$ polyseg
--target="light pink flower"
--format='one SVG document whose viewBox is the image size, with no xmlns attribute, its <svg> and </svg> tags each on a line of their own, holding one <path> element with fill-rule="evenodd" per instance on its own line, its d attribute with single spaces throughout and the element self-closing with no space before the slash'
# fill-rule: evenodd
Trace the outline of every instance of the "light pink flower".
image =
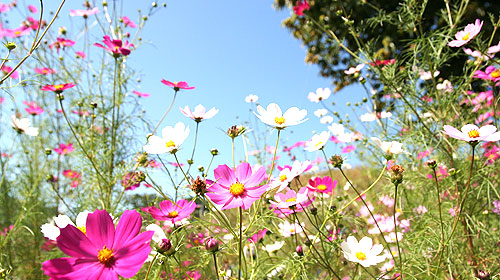
<svg viewBox="0 0 500 280">
<path fill-rule="evenodd" d="M 266 174 L 264 166 L 262 167 L 255 172 L 253 172 L 249 163 L 242 163 L 237 166 L 235 171 L 234 171 L 226 165 L 219 165 L 214 171 L 215 183 L 207 189 L 209 191 L 206 195 L 217 205 L 222 206 L 222 210 L 241 207 L 245 210 L 250 208 L 253 203 L 266 191 L 267 185 L 259 186 Z"/>
<path fill-rule="evenodd" d="M 42 271 L 52 279 L 118 279 L 118 275 L 125 278 L 133 277 L 140 269 L 151 251 L 150 242 L 154 232 L 150 231 L 140 233 L 142 221 L 140 214 L 135 211 L 125 210 L 116 228 L 110 215 L 104 210 L 98 210 L 88 215 L 86 226 L 86 234 L 71 224 L 60 230 L 60 234 L 57 238 L 57 245 L 62 252 L 72 257 L 59 258 L 46 261 L 42 264 Z"/>
<path fill-rule="evenodd" d="M 500 132 L 496 132 L 497 128 L 492 125 L 487 125 L 480 128 L 475 125 L 471 124 L 467 124 L 462 127 L 460 131 L 453 127 L 448 125 L 444 125 L 444 133 L 453 138 L 469 142 L 476 141 L 483 141 L 492 142 L 500 140 Z"/>
<path fill-rule="evenodd" d="M 38 11 L 37 7 L 33 5 L 28 5 L 28 10 L 32 13 L 37 13 Z"/>
<path fill-rule="evenodd" d="M 86 58 L 86 56 L 85 52 L 81 51 L 77 51 L 75 52 L 77 57 L 78 58 L 82 58 L 82 59 Z"/>
<path fill-rule="evenodd" d="M 135 23 L 126 16 L 122 16 L 124 17 L 121 17 L 121 19 L 125 27 L 136 28 L 137 26 L 137 24 Z"/>
<path fill-rule="evenodd" d="M 495 200 L 494 202 L 493 200 L 493 206 L 494 206 L 492 210 L 494 214 L 495 213 L 500 215 L 500 202 L 499 200 Z"/>
<path fill-rule="evenodd" d="M 496 54 L 494 53 L 500 52 L 500 41 L 498 44 L 493 46 L 489 47 L 487 53 L 492 54 Z"/>
<path fill-rule="evenodd" d="M 75 45 L 75 42 L 71 40 L 58 37 L 56 42 L 53 43 L 49 45 L 50 50 L 51 49 L 56 48 L 57 52 L 58 54 L 60 48 L 66 49 L 64 48 L 69 47 Z"/>
<path fill-rule="evenodd" d="M 43 113 L 44 111 L 37 103 L 33 101 L 29 102 L 27 101 L 23 101 L 23 105 L 24 104 L 29 107 L 25 108 L 26 112 L 32 115 L 39 115 Z"/>
<path fill-rule="evenodd" d="M 195 107 L 193 111 L 187 106 L 183 107 L 185 108 L 180 108 L 181 111 L 183 115 L 196 121 L 196 122 L 200 122 L 205 119 L 209 119 L 215 116 L 219 111 L 219 110 L 215 108 L 211 108 L 210 110 L 206 111 L 206 108 L 202 105 L 200 104 Z"/>
<path fill-rule="evenodd" d="M 447 46 L 454 47 L 459 47 L 465 44 L 466 44 L 476 36 L 480 31 L 482 27 L 483 23 L 484 22 L 477 19 L 473 25 L 472 23 L 467 25 L 463 31 L 460 31 L 456 33 L 455 37 L 456 39 L 449 42 Z"/>
<path fill-rule="evenodd" d="M 474 57 L 475 58 L 481 58 L 483 60 L 488 60 L 492 58 L 492 56 L 484 55 L 479 51 L 478 50 L 474 50 L 467 48 L 463 48 L 463 51 L 470 56 Z"/>
<path fill-rule="evenodd" d="M 278 188 L 277 192 L 284 190 L 293 179 L 308 170 L 312 167 L 311 163 L 309 161 L 301 162 L 297 160 L 290 166 L 285 166 L 280 172 L 278 176 L 272 179 L 269 185 L 269 190 L 273 189 Z"/>
<path fill-rule="evenodd" d="M 56 71 L 52 69 L 47 67 L 42 67 L 44 68 L 35 68 L 35 73 L 43 75 L 51 74 L 55 74 L 56 72 Z"/>
<path fill-rule="evenodd" d="M 414 211 L 414 212 L 420 215 L 424 214 L 428 212 L 428 210 L 425 206 L 421 205 L 420 205 L 412 210 Z"/>
<path fill-rule="evenodd" d="M 3 65 L 1 69 L 1 70 L 4 74 L 5 75 L 6 75 L 12 71 L 13 69 L 12 67 L 5 65 Z M 14 71 L 11 75 L 10 77 L 14 79 L 19 79 L 19 75 L 17 71 Z"/>
<path fill-rule="evenodd" d="M 73 10 L 75 9 L 70 10 L 70 16 L 81 16 L 85 18 L 86 18 L 91 15 L 97 14 L 99 11 L 98 7 L 94 7 L 94 8 L 86 10 Z"/>
<path fill-rule="evenodd" d="M 286 189 L 286 193 L 277 193 L 274 197 L 275 201 L 271 201 L 271 205 L 270 209 L 280 217 L 284 217 L 294 213 L 295 212 L 300 212 L 312 203 L 308 196 L 309 192 L 308 188 L 302 187 L 298 193 L 293 190 L 289 188 Z"/>
<path fill-rule="evenodd" d="M 350 153 L 352 152 L 357 148 L 353 145 L 349 145 L 345 147 L 341 150 L 341 153 Z"/>
<path fill-rule="evenodd" d="M 132 93 L 140 97 L 149 97 L 150 95 L 149 93 L 141 92 L 140 92 L 136 90 L 132 91 Z"/>
</svg>

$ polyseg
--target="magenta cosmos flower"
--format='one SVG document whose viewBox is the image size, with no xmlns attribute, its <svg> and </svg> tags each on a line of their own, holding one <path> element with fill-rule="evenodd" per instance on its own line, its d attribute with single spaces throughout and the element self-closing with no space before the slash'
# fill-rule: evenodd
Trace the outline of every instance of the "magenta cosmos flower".
<svg viewBox="0 0 500 280">
<path fill-rule="evenodd" d="M 65 83 L 67 84 L 50 85 L 46 85 L 41 88 L 42 91 L 53 91 L 57 93 L 61 93 L 65 90 L 73 87 L 76 86 L 75 84 L 71 83 Z"/>
<path fill-rule="evenodd" d="M 113 57 L 117 58 L 121 56 L 121 55 L 126 56 L 130 54 L 131 52 L 130 48 L 134 48 L 134 45 L 126 41 L 123 44 L 122 40 L 117 39 L 111 40 L 111 39 L 108 35 L 104 35 L 106 36 L 103 36 L 103 41 L 104 45 L 102 45 L 98 43 L 94 43 L 94 47 L 95 46 L 102 48 L 111 52 L 113 56 Z"/>
<path fill-rule="evenodd" d="M 43 113 L 44 111 L 44 109 L 39 106 L 35 101 L 27 102 L 29 101 L 23 101 L 23 105 L 24 104 L 27 106 L 29 106 L 24 110 L 28 113 L 32 115 L 39 115 Z"/>
<path fill-rule="evenodd" d="M 137 26 L 137 24 L 135 23 L 126 16 L 122 16 L 124 17 L 121 17 L 121 21 L 122 21 L 125 27 L 136 28 Z"/>
<path fill-rule="evenodd" d="M 35 73 L 43 75 L 54 74 L 56 73 L 56 71 L 52 69 L 47 67 L 42 67 L 44 68 L 35 68 Z"/>
<path fill-rule="evenodd" d="M 492 142 L 500 140 L 500 132 L 496 132 L 497 128 L 492 125 L 487 125 L 480 128 L 478 126 L 471 124 L 465 124 L 461 129 L 461 131 L 451 126 L 447 125 L 444 126 L 444 133 L 453 138 L 470 142 L 479 141 L 483 141 Z"/>
<path fill-rule="evenodd" d="M 74 147 L 73 147 L 72 143 L 64 144 L 65 143 L 60 143 L 58 148 L 54 148 L 54 151 L 60 155 L 63 155 L 68 154 L 74 151 Z"/>
<path fill-rule="evenodd" d="M 310 191 L 314 191 L 315 192 L 332 194 L 337 184 L 337 180 L 332 181 L 332 177 L 326 176 L 322 178 L 321 177 L 317 177 L 309 180 L 309 184 L 307 187 Z"/>
<path fill-rule="evenodd" d="M 176 92 L 180 90 L 180 89 L 189 90 L 196 88 L 194 87 L 190 87 L 187 82 L 183 81 L 177 82 L 171 82 L 164 79 L 162 79 L 162 83 L 174 89 Z"/>
<path fill-rule="evenodd" d="M 500 81 L 500 68 L 498 69 L 493 66 L 488 66 L 485 70 L 484 72 L 480 70 L 475 71 L 473 77 L 474 78 L 479 78 L 485 80 L 490 80 L 494 82 Z"/>
<path fill-rule="evenodd" d="M 463 31 L 460 31 L 456 33 L 455 37 L 456 39 L 448 43 L 448 46 L 453 47 L 459 47 L 466 44 L 476 36 L 480 31 L 482 27 L 483 23 L 484 22 L 477 19 L 476 19 L 475 23 L 468 24 Z"/>
<path fill-rule="evenodd" d="M 132 93 L 140 97 L 149 97 L 150 95 L 149 93 L 141 92 L 140 92 L 136 90 L 132 91 Z"/>
<path fill-rule="evenodd" d="M 297 2 L 296 6 L 293 7 L 293 9 L 296 15 L 299 16 L 303 16 L 304 14 L 304 10 L 309 10 L 310 8 L 309 4 L 307 0 L 301 0 Z"/>
<path fill-rule="evenodd" d="M 57 238 L 57 244 L 61 251 L 70 256 L 46 261 L 42 265 L 43 272 L 53 279 L 119 279 L 119 276 L 126 278 L 133 277 L 140 269 L 151 251 L 150 242 L 154 232 L 150 231 L 140 233 L 142 221 L 140 214 L 135 211 L 126 210 L 115 228 L 112 218 L 105 210 L 98 210 L 88 215 L 85 229 L 81 230 L 72 225 L 68 225 L 60 230 L 60 234 Z"/>
<path fill-rule="evenodd" d="M 167 200 L 160 202 L 159 209 L 153 206 L 145 207 L 141 210 L 148 213 L 155 219 L 159 221 L 169 221 L 174 224 L 180 221 L 185 218 L 189 217 L 194 211 L 197 205 L 194 201 L 190 201 L 182 199 L 174 203 Z"/>
<path fill-rule="evenodd" d="M 308 196 L 309 192 L 308 188 L 303 187 L 297 192 L 287 187 L 286 193 L 277 193 L 274 197 L 275 201 L 271 201 L 271 205 L 270 209 L 276 214 L 280 217 L 284 217 L 297 212 L 301 212 L 313 202 Z"/>
<path fill-rule="evenodd" d="M 220 165 L 214 170 L 214 174 L 216 182 L 206 182 L 209 184 L 214 184 L 208 188 L 209 193 L 205 194 L 216 204 L 222 206 L 222 210 L 241 207 L 245 210 L 250 208 L 253 202 L 255 202 L 266 191 L 267 185 L 258 186 L 265 177 L 266 172 L 264 167 L 259 168 L 254 174 L 249 163 L 242 163 L 237 166 L 235 171 L 226 165 Z"/>
</svg>

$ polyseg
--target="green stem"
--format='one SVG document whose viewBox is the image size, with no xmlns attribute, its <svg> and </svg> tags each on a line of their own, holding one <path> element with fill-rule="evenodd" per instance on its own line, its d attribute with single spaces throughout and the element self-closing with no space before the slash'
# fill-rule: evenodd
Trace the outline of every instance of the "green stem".
<svg viewBox="0 0 500 280">
<path fill-rule="evenodd" d="M 274 168 L 276 156 L 278 146 L 280 135 L 281 129 L 278 129 L 276 145 L 275 144 L 275 149 L 272 162 L 270 173 L 266 183 L 267 184 L 269 183 L 272 176 L 272 175 Z"/>
<path fill-rule="evenodd" d="M 242 224 L 243 220 L 242 207 L 239 207 L 239 255 L 238 253 L 239 264 L 238 279 L 241 279 L 242 271 Z"/>
<path fill-rule="evenodd" d="M 219 272 L 217 262 L 216 253 L 213 253 L 214 264 L 215 268 L 216 279 L 219 280 Z"/>
<path fill-rule="evenodd" d="M 432 168 L 436 186 L 437 193 L 438 207 L 439 215 L 441 230 L 441 237 L 439 247 L 440 249 L 442 245 L 443 247 L 444 237 L 444 225 L 442 217 L 441 202 L 439 185 L 436 171 L 434 166 L 433 168 Z M 438 275 L 440 270 L 440 266 L 441 258 L 439 258 L 438 262 L 436 275 Z M 438 251 L 440 250 L 439 248 Z"/>
<path fill-rule="evenodd" d="M 396 220 L 396 213 L 397 199 L 398 187 L 398 183 L 395 183 L 394 201 L 393 208 L 393 214 L 394 230 L 397 248 L 398 248 L 398 256 L 399 260 L 400 274 L 401 280 L 403 279 L 403 265 L 401 251 L 398 238 L 398 234 Z"/>
<path fill-rule="evenodd" d="M 156 253 L 153 259 L 148 267 L 148 269 L 146 274 L 144 280 L 147 280 L 153 264 L 155 261 L 159 253 Z"/>
</svg>

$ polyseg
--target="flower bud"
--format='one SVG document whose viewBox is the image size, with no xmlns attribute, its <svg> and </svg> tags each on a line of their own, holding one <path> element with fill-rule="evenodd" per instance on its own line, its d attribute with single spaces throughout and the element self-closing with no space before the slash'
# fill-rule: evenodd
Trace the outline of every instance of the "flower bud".
<svg viewBox="0 0 500 280">
<path fill-rule="evenodd" d="M 157 243 L 158 248 L 158 252 L 167 256 L 173 255 L 175 252 L 175 248 L 173 247 L 170 239 L 164 238 L 166 239 L 163 239 Z"/>
<path fill-rule="evenodd" d="M 48 148 L 45 149 L 45 154 L 47 155 L 51 155 L 52 154 L 52 150 Z"/>
<path fill-rule="evenodd" d="M 207 187 L 206 182 L 204 179 L 202 179 L 198 176 L 196 180 L 191 179 L 191 190 L 196 193 L 196 194 L 201 196 L 205 194 L 206 192 Z"/>
<path fill-rule="evenodd" d="M 311 207 L 310 210 L 311 214 L 313 215 L 317 215 L 317 210 L 319 210 L 315 207 Z"/>
<path fill-rule="evenodd" d="M 194 160 L 192 159 L 188 159 L 187 162 L 190 166 L 191 165 L 194 163 Z"/>
<path fill-rule="evenodd" d="M 302 246 L 298 245 L 296 248 L 296 252 L 299 256 L 303 256 L 304 253 L 303 250 Z"/>
<path fill-rule="evenodd" d="M 219 249 L 219 243 L 217 239 L 210 237 L 205 242 L 205 249 L 210 252 L 214 253 L 218 251 Z"/>
<path fill-rule="evenodd" d="M 426 164 L 429 167 L 433 169 L 435 169 L 437 165 L 436 160 L 432 159 L 431 159 L 427 161 Z"/>
<path fill-rule="evenodd" d="M 391 182 L 396 185 L 399 185 L 403 180 L 403 176 L 404 168 L 399 165 L 395 165 L 391 167 L 391 170 L 393 173 L 391 177 Z"/>
<path fill-rule="evenodd" d="M 211 149 L 210 151 L 213 156 L 219 155 L 217 154 L 219 153 L 217 149 L 213 148 L 215 149 Z"/>
<path fill-rule="evenodd" d="M 95 102 L 91 102 L 90 104 L 91 108 L 95 109 L 96 107 L 97 109 L 97 103 Z"/>
<path fill-rule="evenodd" d="M 450 168 L 448 171 L 448 173 L 452 176 L 456 175 L 457 174 L 457 170 L 454 168 Z"/>
<path fill-rule="evenodd" d="M 10 51 L 15 49 L 17 46 L 14 42 L 8 42 L 4 44 L 6 48 Z"/>
<path fill-rule="evenodd" d="M 335 155 L 330 158 L 330 160 L 331 164 L 336 168 L 341 168 L 343 163 L 343 159 L 342 156 L 338 155 Z"/>
</svg>

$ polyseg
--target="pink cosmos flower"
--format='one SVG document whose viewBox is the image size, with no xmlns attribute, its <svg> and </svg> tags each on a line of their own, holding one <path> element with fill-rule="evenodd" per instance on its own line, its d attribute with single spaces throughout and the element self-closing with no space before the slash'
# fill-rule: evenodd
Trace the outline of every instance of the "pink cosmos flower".
<svg viewBox="0 0 500 280">
<path fill-rule="evenodd" d="M 160 202 L 159 208 L 152 206 L 142 208 L 142 211 L 149 213 L 155 220 L 160 221 L 169 221 L 174 224 L 180 221 L 185 218 L 189 217 L 194 211 L 197 205 L 194 201 L 190 201 L 182 199 L 174 203 L 167 200 Z"/>
<path fill-rule="evenodd" d="M 303 16 L 304 14 L 304 10 L 309 10 L 310 8 L 309 4 L 307 0 L 299 0 L 296 5 L 295 5 L 293 9 L 296 15 L 299 16 Z"/>
<path fill-rule="evenodd" d="M 63 176 L 64 176 L 71 179 L 76 179 L 80 177 L 82 175 L 76 171 L 71 170 L 67 169 L 69 170 L 64 170 L 63 172 Z"/>
<path fill-rule="evenodd" d="M 310 179 L 309 181 L 309 185 L 306 187 L 311 191 L 321 193 L 325 193 L 332 194 L 337 184 L 337 180 L 332 181 L 332 177 L 326 176 L 322 178 L 320 177 L 315 177 L 314 179 Z"/>
<path fill-rule="evenodd" d="M 39 115 L 43 113 L 44 111 L 37 103 L 33 101 L 29 102 L 27 101 L 23 101 L 23 105 L 24 104 L 29 107 L 25 108 L 26 112 L 32 115 Z"/>
<path fill-rule="evenodd" d="M 451 174 L 448 173 L 448 169 L 447 166 L 442 166 L 442 165 L 438 167 L 438 170 L 436 170 L 437 179 L 440 180 L 444 179 L 445 178 Z M 428 174 L 427 177 L 429 179 L 434 179 L 433 174 Z"/>
<path fill-rule="evenodd" d="M 12 71 L 13 69 L 12 67 L 5 65 L 3 66 L 2 66 L 1 70 L 4 74 L 5 75 L 6 75 Z M 17 71 L 14 71 L 11 75 L 10 77 L 14 79 L 19 79 L 19 75 Z"/>
<path fill-rule="evenodd" d="M 90 112 L 86 110 L 73 110 L 72 113 L 77 115 L 80 116 L 90 116 Z"/>
<path fill-rule="evenodd" d="M 259 199 L 262 194 L 266 191 L 267 185 L 258 186 L 263 181 L 266 174 L 264 166 L 260 168 L 254 173 L 249 163 L 242 163 L 237 166 L 235 171 L 234 171 L 226 165 L 219 165 L 214 171 L 215 182 L 206 182 L 212 186 L 208 188 L 209 193 L 205 194 L 216 204 L 222 206 L 222 210 L 241 207 L 245 210 L 250 208 L 253 202 Z"/>
<path fill-rule="evenodd" d="M 94 43 L 94 47 L 95 46 L 102 48 L 111 52 L 113 56 L 113 57 L 117 58 L 121 56 L 121 55 L 126 56 L 130 54 L 131 52 L 130 48 L 134 48 L 134 45 L 126 41 L 123 44 L 122 40 L 117 39 L 111 40 L 111 39 L 108 35 L 104 35 L 106 36 L 103 36 L 103 41 L 104 45 L 102 45 L 98 43 Z"/>
<path fill-rule="evenodd" d="M 81 16 L 84 18 L 86 18 L 91 15 L 97 14 L 99 11 L 98 7 L 94 7 L 94 8 L 86 10 L 73 10 L 75 9 L 70 10 L 70 16 Z"/>
<path fill-rule="evenodd" d="M 263 239 L 267 232 L 267 229 L 263 229 L 261 230 L 260 230 L 250 238 L 248 238 L 248 241 L 251 242 L 255 243 L 255 244 L 259 242 L 259 241 Z"/>
<path fill-rule="evenodd" d="M 480 128 L 475 125 L 471 124 L 467 124 L 462 127 L 460 131 L 453 127 L 448 125 L 444 125 L 444 133 L 453 138 L 470 142 L 477 141 L 481 141 L 492 142 L 500 140 L 500 132 L 496 132 L 497 128 L 492 125 L 487 125 Z"/>
<path fill-rule="evenodd" d="M 38 11 L 37 7 L 33 5 L 28 5 L 28 10 L 32 13 L 37 13 Z"/>
<path fill-rule="evenodd" d="M 70 183 L 70 187 L 75 188 L 80 184 L 80 181 L 79 180 L 75 180 Z"/>
<path fill-rule="evenodd" d="M 183 115 L 196 121 L 196 122 L 200 122 L 205 119 L 209 119 L 216 115 L 219 111 L 219 110 L 215 108 L 211 108 L 208 112 L 206 109 L 203 105 L 199 104 L 199 106 L 198 104 L 192 112 L 189 107 L 185 105 L 185 109 L 181 108 L 180 109 Z"/>
<path fill-rule="evenodd" d="M 22 26 L 14 29 L 3 29 L 3 34 L 5 37 L 14 38 L 18 38 L 30 33 L 31 29 L 28 27 L 26 26 Z"/>
<path fill-rule="evenodd" d="M 71 83 L 65 83 L 67 84 L 50 85 L 46 85 L 41 88 L 42 91 L 53 91 L 57 93 L 61 93 L 65 90 L 73 87 L 76 86 L 75 84 Z"/>
<path fill-rule="evenodd" d="M 148 93 L 140 92 L 135 90 L 133 91 L 132 92 L 132 93 L 140 97 L 148 97 L 151 95 Z"/>
<path fill-rule="evenodd" d="M 174 89 L 176 92 L 180 90 L 180 89 L 189 90 L 196 88 L 194 87 L 190 87 L 187 82 L 183 81 L 177 82 L 171 82 L 164 79 L 162 79 L 162 83 Z"/>
<path fill-rule="evenodd" d="M 277 193 L 274 197 L 275 201 L 271 201 L 270 209 L 276 214 L 280 217 L 284 217 L 294 213 L 295 212 L 301 212 L 312 203 L 312 200 L 308 197 L 309 191 L 307 187 L 302 187 L 298 193 L 293 190 L 289 188 L 286 189 L 286 193 Z"/>
<path fill-rule="evenodd" d="M 4 97 L 0 97 L 0 104 L 2 104 L 5 100 L 5 98 Z"/>
<path fill-rule="evenodd" d="M 492 54 L 496 54 L 494 53 L 500 52 L 500 40 L 499 43 L 496 45 L 492 46 L 488 48 L 487 53 Z"/>
<path fill-rule="evenodd" d="M 29 30 L 29 28 L 32 30 L 36 30 L 38 29 L 40 25 L 40 21 L 36 19 L 32 18 L 34 17 L 29 16 L 23 23 Z M 42 28 L 46 26 L 46 23 L 43 19 L 41 25 L 41 29 Z"/>
<path fill-rule="evenodd" d="M 391 65 L 395 63 L 395 59 L 390 59 L 386 60 L 376 60 L 373 62 L 368 63 L 372 66 L 380 66 Z"/>
<path fill-rule="evenodd" d="M 140 233 L 142 221 L 140 214 L 136 211 L 125 210 L 116 228 L 110 215 L 104 210 L 97 210 L 93 213 L 89 214 L 86 223 L 85 233 L 71 224 L 60 230 L 60 234 L 57 238 L 57 244 L 61 251 L 70 256 L 46 261 L 42 265 L 43 272 L 53 279 L 116 279 L 120 276 L 126 278 L 133 277 L 140 269 L 151 251 L 150 242 L 154 232 L 150 231 Z"/>
<path fill-rule="evenodd" d="M 434 148 L 430 148 L 430 149 L 418 153 L 417 160 L 420 160 L 428 156 L 432 153 L 433 149 Z"/>
<path fill-rule="evenodd" d="M 394 204 L 394 199 L 387 195 L 382 195 L 379 199 L 379 203 L 381 203 L 388 207 L 392 207 Z"/>
<path fill-rule="evenodd" d="M 43 75 L 54 74 L 56 73 L 56 71 L 52 69 L 47 67 L 42 67 L 44 68 L 35 68 L 35 73 Z"/>
<path fill-rule="evenodd" d="M 419 206 L 413 209 L 414 212 L 420 215 L 422 215 L 428 212 L 428 210 L 425 206 L 421 205 L 419 205 Z"/>
<path fill-rule="evenodd" d="M 58 37 L 56 42 L 53 43 L 49 45 L 50 50 L 51 49 L 56 48 L 57 52 L 58 53 L 59 53 L 59 49 L 61 48 L 65 49 L 65 47 L 69 47 L 75 45 L 75 42 L 71 40 Z"/>
<path fill-rule="evenodd" d="M 77 57 L 78 58 L 82 58 L 82 59 L 86 58 L 86 56 L 85 52 L 81 51 L 77 51 L 75 52 Z"/>
<path fill-rule="evenodd" d="M 483 55 L 480 51 L 476 50 L 474 50 L 467 48 L 463 48 L 463 50 L 466 54 L 475 58 L 479 58 L 483 60 L 488 60 L 492 58 L 494 56 L 490 55 Z"/>
<path fill-rule="evenodd" d="M 475 71 L 473 77 L 474 78 L 479 78 L 485 80 L 490 80 L 494 82 L 500 81 L 500 68 L 497 69 L 493 66 L 488 66 L 485 70 L 484 72 L 480 70 Z"/>
<path fill-rule="evenodd" d="M 122 16 L 124 17 L 121 17 L 121 21 L 122 21 L 125 27 L 136 28 L 137 26 L 137 24 L 135 23 L 126 16 Z"/>
<path fill-rule="evenodd" d="M 288 152 L 297 147 L 301 147 L 305 146 L 306 141 L 300 141 L 288 147 L 285 147 L 283 150 L 283 152 Z"/>
<path fill-rule="evenodd" d="M 54 148 L 54 151 L 60 155 L 63 155 L 68 154 L 74 151 L 74 147 L 73 147 L 72 143 L 64 144 L 65 143 L 60 143 L 58 148 Z"/>
<path fill-rule="evenodd" d="M 493 207 L 492 212 L 500 215 L 500 202 L 499 200 L 495 200 L 494 202 L 493 200 L 493 204 L 494 208 Z"/>
<path fill-rule="evenodd" d="M 303 173 L 312 168 L 310 161 L 301 162 L 297 160 L 290 166 L 284 166 L 281 170 L 278 166 L 280 172 L 277 177 L 272 179 L 269 185 L 269 190 L 276 188 L 278 188 L 278 192 L 284 190 L 293 179 Z"/>
<path fill-rule="evenodd" d="M 341 150 L 341 153 L 350 153 L 352 152 L 357 148 L 353 145 L 349 145 L 345 147 Z"/>
<path fill-rule="evenodd" d="M 476 36 L 480 31 L 482 27 L 483 23 L 484 22 L 477 19 L 476 20 L 474 24 L 468 24 L 463 31 L 460 31 L 456 33 L 455 37 L 456 39 L 449 42 L 447 46 L 454 47 L 459 47 L 466 44 Z"/>
</svg>

